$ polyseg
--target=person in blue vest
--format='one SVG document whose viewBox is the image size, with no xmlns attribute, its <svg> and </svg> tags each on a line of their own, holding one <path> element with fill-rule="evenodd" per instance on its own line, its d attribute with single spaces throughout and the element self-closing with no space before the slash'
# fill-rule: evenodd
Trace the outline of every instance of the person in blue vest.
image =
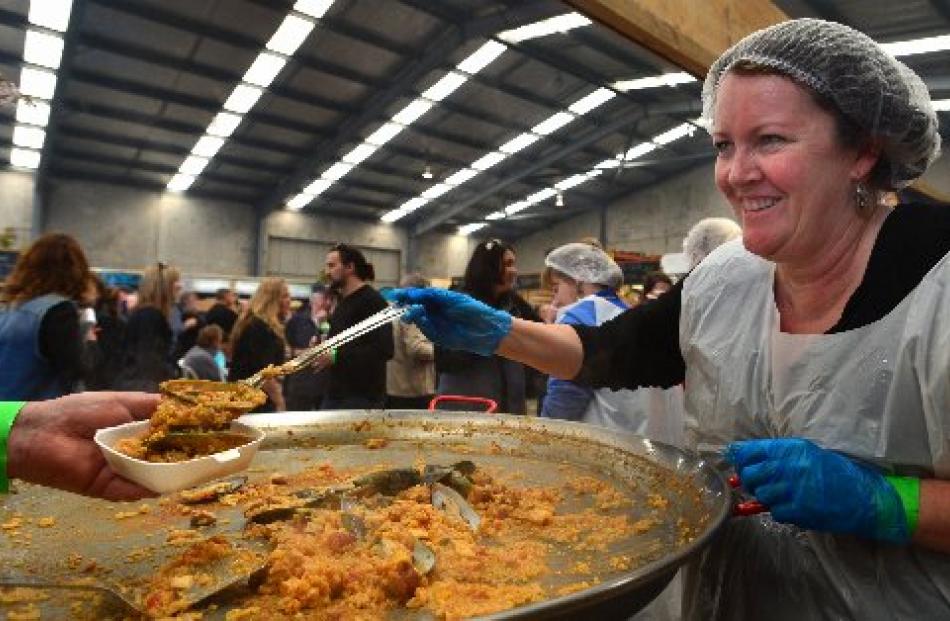
<svg viewBox="0 0 950 621">
<path fill-rule="evenodd" d="M 79 243 L 72 236 L 52 232 L 37 239 L 20 257 L 0 292 L 0 400 L 30 400 L 54 398 L 70 393 L 83 374 L 83 357 L 84 345 L 80 330 L 80 317 L 77 305 L 94 282 L 86 257 Z"/>
</svg>

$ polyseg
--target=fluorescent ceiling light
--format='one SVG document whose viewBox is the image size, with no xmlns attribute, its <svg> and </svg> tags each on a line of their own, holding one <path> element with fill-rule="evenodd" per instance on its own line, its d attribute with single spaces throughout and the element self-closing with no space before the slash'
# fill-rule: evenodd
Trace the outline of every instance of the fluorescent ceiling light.
<svg viewBox="0 0 950 621">
<path fill-rule="evenodd" d="M 602 161 L 595 165 L 595 170 L 609 169 L 618 168 L 621 164 L 621 159 L 607 159 Z"/>
<path fill-rule="evenodd" d="M 507 214 L 503 211 L 497 211 L 489 214 L 484 218 L 490 221 L 497 220 L 505 218 Z"/>
<path fill-rule="evenodd" d="M 523 200 L 506 206 L 504 210 L 507 215 L 512 215 L 517 213 L 523 210 L 532 205 L 530 201 Z"/>
<path fill-rule="evenodd" d="M 408 214 L 398 209 L 397 209 L 385 213 L 380 219 L 383 223 L 391 223 L 395 222 Z"/>
<path fill-rule="evenodd" d="M 456 66 L 457 70 L 473 75 L 477 73 L 504 52 L 508 47 L 494 40 L 490 40 Z"/>
<path fill-rule="evenodd" d="M 453 92 L 468 80 L 468 77 L 463 74 L 452 71 L 447 74 L 432 86 L 421 94 L 421 97 L 425 98 L 431 101 L 437 102 L 442 100 Z"/>
<path fill-rule="evenodd" d="M 931 102 L 935 111 L 950 111 L 950 99 L 945 99 L 943 100 L 935 100 Z"/>
<path fill-rule="evenodd" d="M 555 184 L 554 187 L 558 190 L 564 191 L 590 181 L 603 171 L 595 170 L 585 173 L 575 174 Z"/>
<path fill-rule="evenodd" d="M 387 122 L 371 134 L 365 140 L 366 143 L 381 146 L 385 144 L 405 129 L 405 126 L 397 123 Z"/>
<path fill-rule="evenodd" d="M 231 135 L 241 122 L 243 117 L 238 115 L 233 114 L 226 112 L 219 112 L 212 120 L 207 129 L 207 133 L 213 135 L 226 138 Z"/>
<path fill-rule="evenodd" d="M 28 29 L 25 38 L 23 57 L 25 62 L 56 69 L 60 66 L 64 42 L 61 37 Z"/>
<path fill-rule="evenodd" d="M 665 145 L 689 135 L 690 137 L 695 131 L 695 126 L 689 123 L 683 123 L 668 130 L 656 136 L 652 139 L 656 144 Z"/>
<path fill-rule="evenodd" d="M 44 27 L 61 32 L 65 32 L 68 26 L 72 3 L 72 0 L 32 0 L 29 7 L 28 20 L 31 24 Z"/>
<path fill-rule="evenodd" d="M 420 197 L 431 200 L 438 198 L 451 190 L 455 187 L 444 183 L 437 183 L 421 193 Z"/>
<path fill-rule="evenodd" d="M 21 70 L 21 79 L 19 89 L 23 95 L 49 100 L 53 99 L 56 83 L 56 74 L 50 71 L 31 67 L 24 66 Z"/>
<path fill-rule="evenodd" d="M 354 166 L 344 162 L 338 162 L 334 164 L 321 175 L 321 178 L 335 181 L 341 178 L 350 172 Z"/>
<path fill-rule="evenodd" d="M 557 191 L 552 188 L 545 188 L 530 195 L 526 197 L 525 201 L 534 204 L 540 202 L 556 195 Z"/>
<path fill-rule="evenodd" d="M 240 83 L 234 89 L 223 105 L 223 109 L 236 113 L 243 114 L 249 111 L 263 94 L 263 90 L 246 84 Z"/>
<path fill-rule="evenodd" d="M 261 52 L 244 75 L 243 80 L 245 82 L 266 88 L 283 68 L 287 62 L 286 58 L 272 54 Z"/>
<path fill-rule="evenodd" d="M 634 79 L 617 81 L 613 84 L 614 88 L 623 91 L 628 91 L 648 89 L 662 87 L 672 87 L 677 85 L 697 81 L 692 75 L 684 72 L 677 72 L 675 73 L 668 73 L 657 76 L 652 76 Z"/>
<path fill-rule="evenodd" d="M 315 196 L 304 193 L 299 193 L 286 203 L 287 207 L 294 210 L 300 210 L 308 204 L 314 199 Z"/>
<path fill-rule="evenodd" d="M 529 146 L 541 138 L 533 133 L 524 133 L 502 145 L 497 149 L 500 151 L 509 154 L 513 154 Z"/>
<path fill-rule="evenodd" d="M 458 228 L 458 234 L 465 236 L 469 235 L 489 225 L 485 222 L 478 222 L 464 225 Z"/>
<path fill-rule="evenodd" d="M 569 111 L 577 115 L 584 115 L 616 96 L 615 92 L 607 88 L 601 87 L 576 102 L 567 108 Z"/>
<path fill-rule="evenodd" d="M 318 19 L 322 18 L 332 5 L 334 0 L 298 0 L 293 7 L 294 10 L 305 14 L 313 18 Z"/>
<path fill-rule="evenodd" d="M 884 50 L 896 57 L 914 55 L 942 51 L 950 49 L 950 35 L 942 35 L 912 40 L 894 42 L 880 45 Z"/>
<path fill-rule="evenodd" d="M 426 198 L 420 196 L 412 198 L 400 205 L 399 210 L 408 213 L 410 213 L 430 202 L 430 199 Z"/>
<path fill-rule="evenodd" d="M 392 117 L 391 121 L 404 125 L 410 125 L 429 110 L 433 106 L 433 102 L 422 99 L 416 99 Z"/>
<path fill-rule="evenodd" d="M 643 156 L 657 149 L 657 145 L 651 142 L 645 142 L 637 145 L 628 150 L 624 155 L 623 160 L 633 160 Z"/>
<path fill-rule="evenodd" d="M 306 39 L 314 28 L 314 22 L 292 15 L 287 15 L 277 30 L 266 45 L 267 49 L 289 56 L 293 55 L 300 46 Z"/>
<path fill-rule="evenodd" d="M 25 147 L 39 150 L 42 149 L 45 138 L 45 130 L 38 127 L 23 125 L 15 125 L 13 130 L 12 139 L 13 144 L 20 147 Z"/>
<path fill-rule="evenodd" d="M 483 171 L 488 169 L 507 158 L 508 154 L 495 151 L 486 154 L 471 164 L 470 167 L 477 170 Z"/>
<path fill-rule="evenodd" d="M 16 167 L 35 169 L 39 167 L 41 152 L 28 149 L 18 148 L 12 148 L 10 152 L 10 164 Z"/>
<path fill-rule="evenodd" d="M 369 157 L 378 150 L 379 147 L 371 144 L 364 143 L 359 145 L 341 157 L 341 161 L 355 166 L 359 164 Z"/>
<path fill-rule="evenodd" d="M 196 178 L 192 176 L 179 173 L 179 174 L 174 175 L 167 185 L 167 189 L 174 192 L 184 192 L 193 184 Z"/>
<path fill-rule="evenodd" d="M 317 178 L 303 190 L 303 193 L 308 194 L 314 197 L 318 196 L 334 184 L 333 180 Z"/>
<path fill-rule="evenodd" d="M 179 168 L 179 172 L 186 175 L 196 176 L 200 175 L 209 162 L 207 158 L 191 155 L 190 154 L 182 163 Z"/>
<path fill-rule="evenodd" d="M 578 13 L 574 12 L 557 16 L 500 33 L 499 38 L 510 43 L 515 43 L 535 38 L 547 36 L 555 33 L 564 32 L 575 28 L 589 25 L 591 21 Z"/>
<path fill-rule="evenodd" d="M 29 124 L 44 127 L 48 124 L 50 111 L 50 107 L 48 103 L 38 100 L 27 101 L 26 99 L 19 99 L 17 102 L 16 113 L 15 117 L 17 122 Z"/>
<path fill-rule="evenodd" d="M 465 168 L 456 172 L 445 179 L 444 178 L 444 183 L 448 185 L 455 186 L 462 185 L 479 174 L 479 171 Z"/>
<path fill-rule="evenodd" d="M 557 130 L 573 121 L 576 117 L 572 114 L 562 111 L 550 116 L 544 121 L 534 126 L 531 131 L 536 134 L 543 136 L 549 135 Z"/>
<path fill-rule="evenodd" d="M 224 139 L 215 136 L 205 135 L 197 141 L 191 152 L 196 155 L 207 158 L 213 157 L 224 144 Z"/>
</svg>

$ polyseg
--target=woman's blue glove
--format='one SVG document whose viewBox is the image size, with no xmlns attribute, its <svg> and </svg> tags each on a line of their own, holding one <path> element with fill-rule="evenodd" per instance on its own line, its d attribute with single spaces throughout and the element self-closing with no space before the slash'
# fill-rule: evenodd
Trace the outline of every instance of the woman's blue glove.
<svg viewBox="0 0 950 621">
<path fill-rule="evenodd" d="M 439 288 L 409 288 L 391 290 L 385 295 L 388 300 L 402 306 L 410 307 L 402 319 L 416 324 L 427 338 L 437 344 L 450 349 L 465 350 L 486 356 L 492 355 L 497 349 L 501 340 L 511 331 L 512 317 L 506 312 L 495 309 L 467 295 Z"/>
<path fill-rule="evenodd" d="M 908 522 L 902 502 L 896 490 L 883 476 L 872 469 L 804 439 L 775 439 L 732 442 L 727 448 L 726 457 L 735 467 L 744 488 L 768 508 L 775 520 L 794 524 L 807 529 L 850 534 L 897 543 L 906 543 L 910 537 Z"/>
</svg>

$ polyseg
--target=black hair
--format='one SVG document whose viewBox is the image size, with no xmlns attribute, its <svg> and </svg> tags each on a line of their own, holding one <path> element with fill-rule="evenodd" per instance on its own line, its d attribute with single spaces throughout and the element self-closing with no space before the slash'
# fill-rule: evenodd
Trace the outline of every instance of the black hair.
<svg viewBox="0 0 950 621">
<path fill-rule="evenodd" d="M 367 262 L 364 255 L 359 249 L 344 243 L 338 243 L 331 248 L 331 252 L 334 251 L 338 253 L 340 258 L 340 262 L 345 265 L 349 264 L 354 265 L 356 276 L 362 280 L 367 281 L 371 281 L 375 279 L 375 272 L 372 264 Z"/>
<path fill-rule="evenodd" d="M 506 251 L 515 252 L 512 246 L 498 239 L 493 239 L 481 243 L 477 245 L 465 269 L 463 290 L 477 299 L 488 304 L 496 303 L 494 287 L 503 282 L 503 271 L 504 255 Z"/>
<path fill-rule="evenodd" d="M 656 284 L 660 282 L 663 282 L 671 286 L 673 285 L 671 278 L 662 272 L 655 271 L 647 274 L 644 281 L 643 290 L 644 294 L 646 294 L 653 290 Z"/>
</svg>

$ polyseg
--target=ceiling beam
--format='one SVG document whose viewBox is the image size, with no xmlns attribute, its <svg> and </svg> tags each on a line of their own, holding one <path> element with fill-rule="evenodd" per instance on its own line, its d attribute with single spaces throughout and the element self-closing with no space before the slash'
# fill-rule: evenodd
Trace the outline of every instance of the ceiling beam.
<svg viewBox="0 0 950 621">
<path fill-rule="evenodd" d="M 620 114 L 610 123 L 586 132 L 577 134 L 574 142 L 569 145 L 550 150 L 546 154 L 537 156 L 534 164 L 528 166 L 492 185 L 485 190 L 466 200 L 454 204 L 450 207 L 428 214 L 424 221 L 413 228 L 412 235 L 417 236 L 422 234 L 471 206 L 497 193 L 509 185 L 515 183 L 581 149 L 602 139 L 606 136 L 633 124 L 646 116 L 694 113 L 698 112 L 699 102 L 692 101 L 683 103 L 639 106 Z"/>
<path fill-rule="evenodd" d="M 447 28 L 416 57 L 408 59 L 398 71 L 389 87 L 372 95 L 360 112 L 351 116 L 342 122 L 333 136 L 315 145 L 310 155 L 300 162 L 293 174 L 286 178 L 257 206 L 260 213 L 265 214 L 280 206 L 289 195 L 296 193 L 314 176 L 317 168 L 335 158 L 340 147 L 359 139 L 360 133 L 366 126 L 385 114 L 388 108 L 411 92 L 416 82 L 443 64 L 445 57 L 449 55 L 470 37 L 484 37 L 494 34 L 497 22 L 474 20 L 463 33 L 458 27 Z"/>
<path fill-rule="evenodd" d="M 716 2 L 698 2 L 694 0 L 643 0 L 635 2 L 628 0 L 565 0 L 580 12 L 614 30 L 696 76 L 703 76 L 711 65 L 726 49 L 749 33 L 787 19 L 787 15 L 768 0 L 720 0 Z"/>
<path fill-rule="evenodd" d="M 158 182 L 153 182 L 124 175 L 113 175 L 85 170 L 80 170 L 55 164 L 50 167 L 50 178 L 74 180 L 132 187 L 162 193 L 166 193 L 166 184 Z M 253 197 L 214 190 L 209 190 L 198 187 L 193 187 L 189 189 L 188 195 L 245 204 L 251 203 Z"/>
</svg>

